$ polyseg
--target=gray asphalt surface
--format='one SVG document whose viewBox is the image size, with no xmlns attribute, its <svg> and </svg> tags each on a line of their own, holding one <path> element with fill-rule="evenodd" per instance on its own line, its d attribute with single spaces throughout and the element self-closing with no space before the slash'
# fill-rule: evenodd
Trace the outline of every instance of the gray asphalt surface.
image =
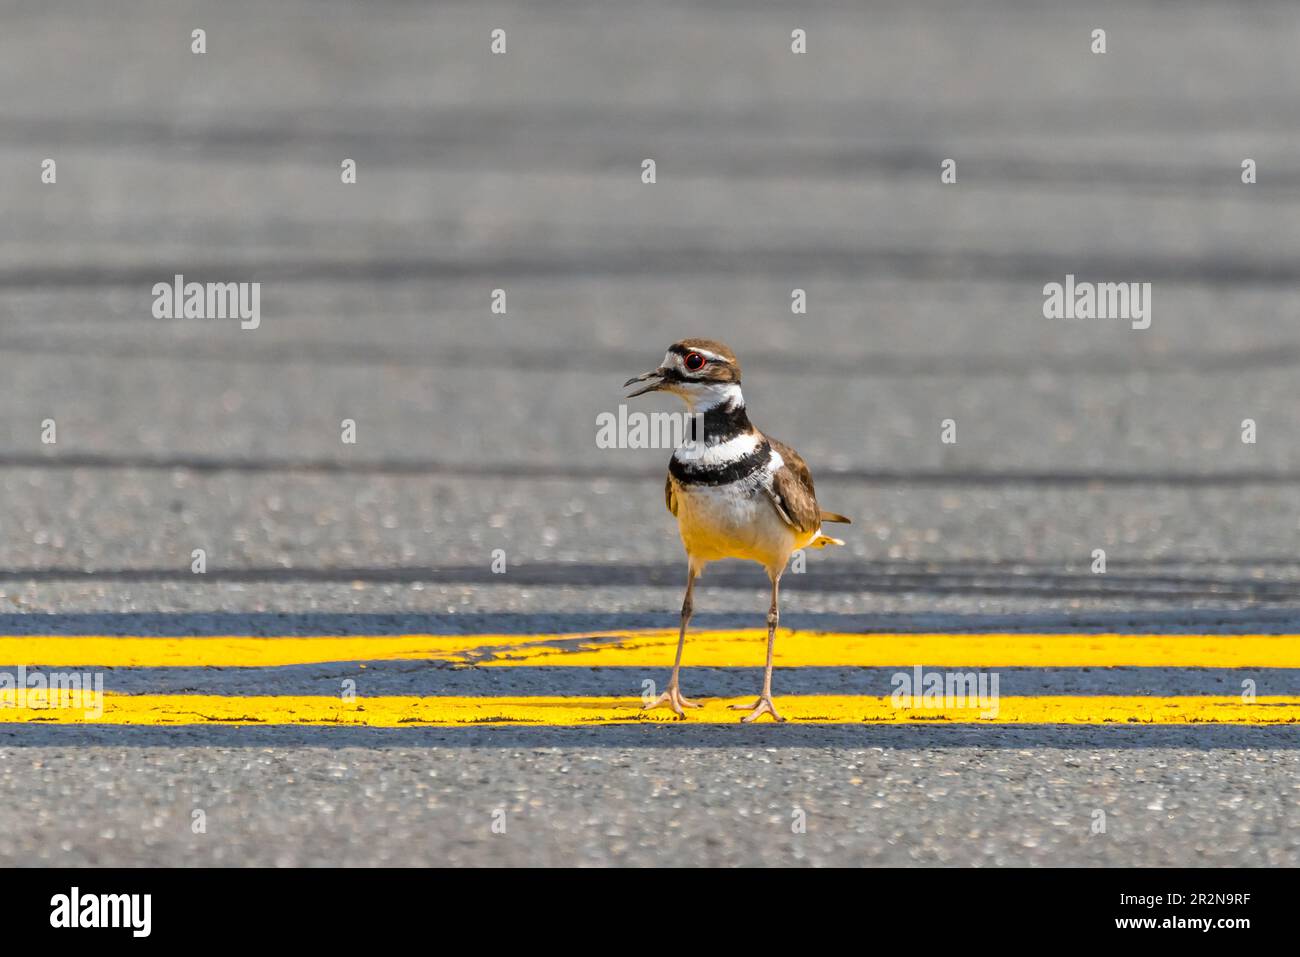
<svg viewBox="0 0 1300 957">
<path fill-rule="evenodd" d="M 935 3 L 520 3 L 144 2 L 127 4 L 9 2 L 0 8 L 0 449 L 2 633 L 552 632 L 674 625 L 683 575 L 680 545 L 661 498 L 667 451 L 598 449 L 595 417 L 623 402 L 618 385 L 687 334 L 724 339 L 741 357 L 753 420 L 804 453 L 826 507 L 855 516 L 845 550 L 816 554 L 783 588 L 783 625 L 846 630 L 1300 631 L 1300 404 L 1296 400 L 1300 144 L 1298 12 L 1290 3 Z M 1290 729 L 584 729 L 573 731 L 96 730 L 0 727 L 0 864 L 759 864 L 1300 864 L 1297 737 Z M 151 318 L 152 285 L 179 272 L 196 281 L 262 281 L 262 325 Z M 1042 287 L 1065 278 L 1153 283 L 1153 325 L 1042 318 Z M 1168 694 L 1233 685 L 1235 673 L 1121 670 L 1024 675 L 1028 688 Z M 698 625 L 762 625 L 766 597 L 757 568 L 717 566 L 697 589 Z M 386 690 L 538 693 L 546 675 L 414 670 L 374 674 Z M 832 673 L 806 678 L 806 689 L 868 693 L 881 674 Z M 570 677 L 572 688 L 608 694 L 640 678 L 608 669 Z M 287 693 L 339 674 L 305 667 L 260 677 Z M 248 675 L 167 673 L 177 686 L 232 688 Z M 701 670 L 697 680 L 723 690 L 753 684 L 753 670 Z M 1255 678 L 1287 694 L 1300 678 L 1280 670 Z M 808 315 L 790 314 L 792 288 L 808 290 Z M 495 27 L 508 30 L 507 55 L 487 52 Z M 809 53 L 788 52 L 793 28 L 808 30 Z M 492 289 L 507 289 L 508 315 L 489 313 Z M 42 158 L 58 160 L 57 184 L 39 182 Z M 1107 29 L 1109 53 L 1088 52 L 1095 27 Z M 1258 161 L 1258 184 L 1239 182 L 1244 157 Z M 343 158 L 357 160 L 358 183 L 338 182 Z M 210 572 L 192 576 L 190 551 L 202 547 Z M 208 53 L 189 53 L 194 28 L 207 29 Z M 339 442 L 343 418 L 357 421 L 357 445 Z M 657 160 L 658 183 L 639 182 L 644 157 Z M 959 164 L 955 186 L 938 182 L 946 157 Z M 939 443 L 944 418 L 957 420 L 957 444 Z M 790 833 L 793 807 L 807 811 L 807 834 Z M 1093 548 L 1107 550 L 1107 574 L 1090 573 Z M 507 809 L 507 835 L 489 831 L 495 808 Z M 58 444 L 40 443 L 45 418 L 57 421 Z M 192 810 L 207 812 L 207 834 L 190 833 Z M 495 548 L 508 554 L 506 575 L 489 571 Z"/>
<path fill-rule="evenodd" d="M 914 738 L 882 733 L 876 747 L 809 735 L 804 746 L 774 746 L 761 734 L 746 733 L 744 743 L 705 747 L 685 734 L 675 747 L 599 747 L 587 732 L 553 747 L 507 734 L 484 747 L 450 747 L 446 737 L 428 747 L 304 748 L 273 747 L 14 749 L 0 768 L 0 797 L 26 806 L 34 784 L 54 807 L 31 811 L 31 829 L 11 832 L 10 863 L 144 864 L 164 861 L 232 865 L 472 864 L 554 866 L 589 864 L 838 865 L 1286 865 L 1299 853 L 1295 804 L 1300 755 L 1278 735 L 1261 737 L 1261 750 L 1146 747 L 1122 749 L 1054 731 L 1061 746 L 1044 746 L 1043 737 L 1013 728 L 995 745 L 944 746 L 941 737 L 919 747 Z M 206 833 L 192 833 L 193 811 L 204 811 Z M 493 813 L 504 810 L 505 834 L 492 832 Z M 793 833 L 796 809 L 805 812 L 806 833 Z M 1104 813 L 1105 833 L 1092 833 L 1097 810 Z"/>
</svg>

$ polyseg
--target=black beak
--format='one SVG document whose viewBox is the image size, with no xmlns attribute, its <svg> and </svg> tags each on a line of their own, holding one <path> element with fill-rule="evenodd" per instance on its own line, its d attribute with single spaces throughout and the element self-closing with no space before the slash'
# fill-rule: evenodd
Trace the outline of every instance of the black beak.
<svg viewBox="0 0 1300 957">
<path fill-rule="evenodd" d="M 624 388 L 638 384 L 644 384 L 643 387 L 628 394 L 628 398 L 637 396 L 660 389 L 664 384 L 664 379 L 660 370 L 656 369 L 630 379 L 624 383 Z"/>
</svg>

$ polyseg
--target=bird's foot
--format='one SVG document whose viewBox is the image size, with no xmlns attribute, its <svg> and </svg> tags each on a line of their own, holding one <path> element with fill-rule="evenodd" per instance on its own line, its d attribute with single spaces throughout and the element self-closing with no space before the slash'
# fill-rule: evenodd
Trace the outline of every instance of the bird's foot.
<svg viewBox="0 0 1300 957">
<path fill-rule="evenodd" d="M 648 710 L 665 706 L 670 707 L 679 718 L 685 718 L 683 707 L 696 708 L 701 707 L 700 703 L 682 696 L 677 685 L 671 685 L 667 690 L 658 696 L 654 701 L 644 704 L 642 710 Z"/>
<path fill-rule="evenodd" d="M 742 719 L 742 723 L 752 723 L 764 713 L 770 713 L 776 721 L 782 722 L 786 720 L 776 710 L 770 697 L 763 694 L 753 705 L 739 704 L 729 706 L 735 710 L 751 709 L 749 714 Z"/>
</svg>

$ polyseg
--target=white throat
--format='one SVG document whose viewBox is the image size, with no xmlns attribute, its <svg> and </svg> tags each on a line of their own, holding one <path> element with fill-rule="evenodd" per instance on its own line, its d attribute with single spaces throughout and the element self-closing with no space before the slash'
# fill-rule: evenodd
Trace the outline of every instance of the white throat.
<svg viewBox="0 0 1300 957">
<path fill-rule="evenodd" d="M 684 389 L 678 393 L 683 399 L 692 413 L 702 413 L 718 408 L 730 411 L 745 405 L 740 385 L 736 383 L 715 383 L 701 388 L 697 391 Z"/>
</svg>

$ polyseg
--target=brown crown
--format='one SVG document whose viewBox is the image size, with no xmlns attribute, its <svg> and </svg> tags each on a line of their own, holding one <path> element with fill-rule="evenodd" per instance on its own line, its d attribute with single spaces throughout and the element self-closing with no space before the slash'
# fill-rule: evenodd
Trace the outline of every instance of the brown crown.
<svg viewBox="0 0 1300 957">
<path fill-rule="evenodd" d="M 698 349 L 720 356 L 726 360 L 726 364 L 711 363 L 705 370 L 705 377 L 725 381 L 740 382 L 741 376 L 740 363 L 730 348 L 719 341 L 702 338 L 687 338 L 674 343 L 670 350 L 683 353 Z"/>
</svg>

